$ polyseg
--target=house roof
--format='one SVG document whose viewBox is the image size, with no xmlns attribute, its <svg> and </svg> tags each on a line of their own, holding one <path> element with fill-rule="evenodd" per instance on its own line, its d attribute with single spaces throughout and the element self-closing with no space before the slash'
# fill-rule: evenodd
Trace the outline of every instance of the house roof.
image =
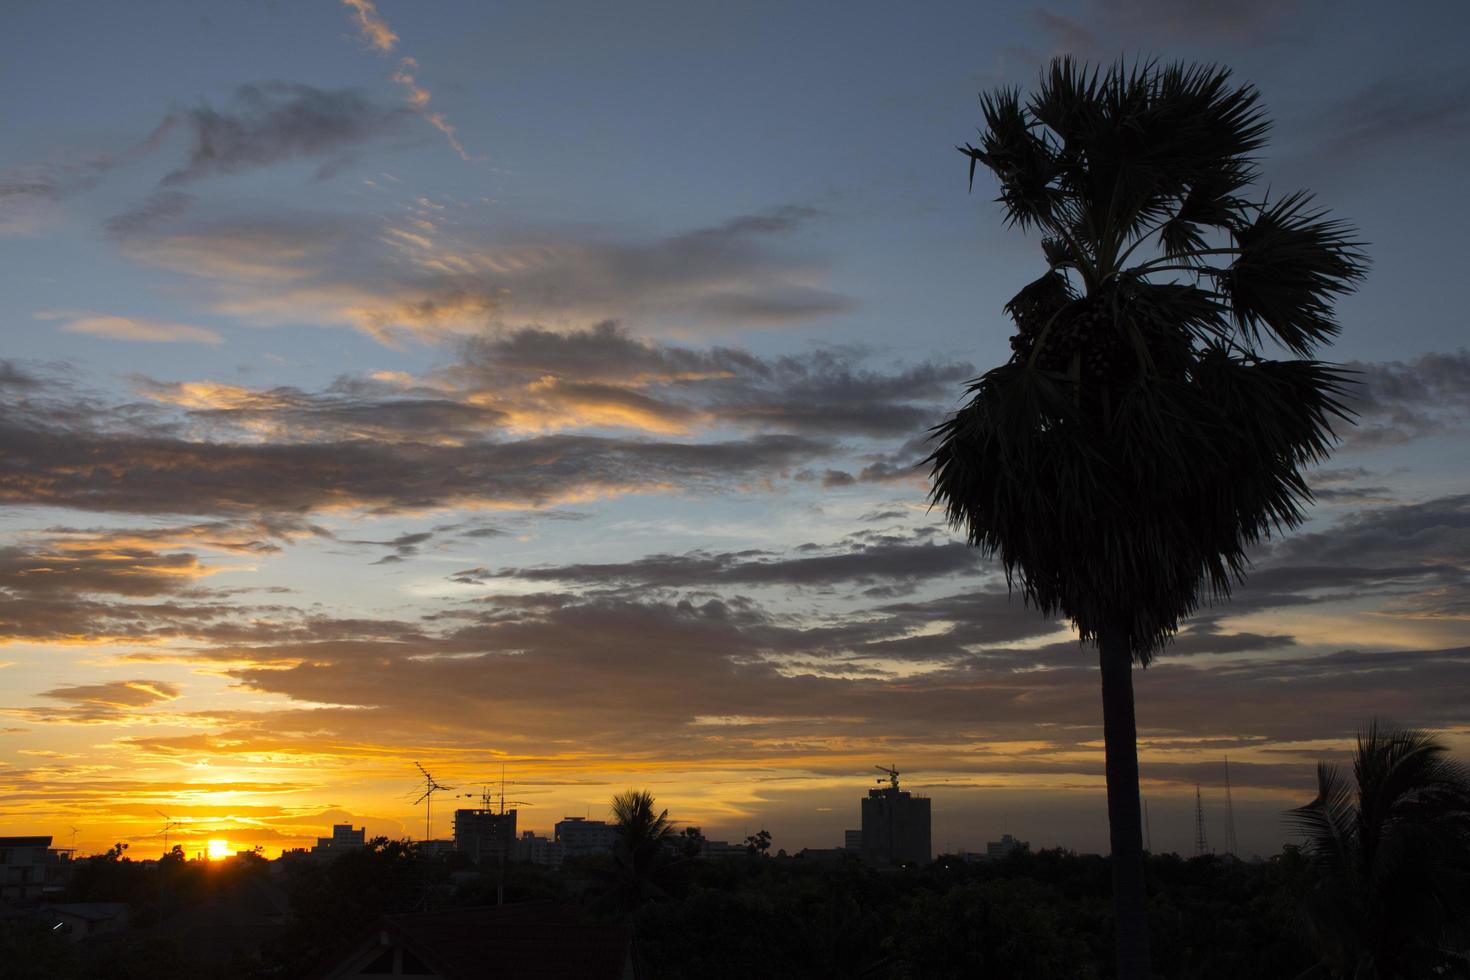
<svg viewBox="0 0 1470 980">
<path fill-rule="evenodd" d="M 529 902 L 496 907 L 477 907 L 418 913 L 401 913 L 384 916 L 377 930 L 386 931 L 447 980 L 512 976 L 524 980 L 621 980 L 629 960 L 631 933 L 628 925 L 589 922 L 572 909 L 549 902 Z"/>
<path fill-rule="evenodd" d="M 106 921 L 127 913 L 129 907 L 124 903 L 99 902 L 95 903 L 78 903 L 48 904 L 45 908 L 55 913 L 93 921 Z"/>
</svg>

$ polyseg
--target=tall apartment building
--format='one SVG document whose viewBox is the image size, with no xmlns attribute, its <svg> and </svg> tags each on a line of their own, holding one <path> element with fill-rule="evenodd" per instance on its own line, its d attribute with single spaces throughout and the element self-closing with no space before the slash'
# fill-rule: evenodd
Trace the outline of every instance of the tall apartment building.
<svg viewBox="0 0 1470 980">
<path fill-rule="evenodd" d="M 513 847 L 516 839 L 517 810 L 512 808 L 501 812 L 489 809 L 457 809 L 454 815 L 454 834 L 455 848 L 477 863 L 487 860 L 499 860 L 502 856 L 508 859 L 514 859 Z"/>
<path fill-rule="evenodd" d="M 877 866 L 922 865 L 932 860 L 931 832 L 931 801 L 926 797 L 917 797 L 899 788 L 897 769 L 889 771 L 889 785 L 870 790 L 861 803 L 861 853 L 864 861 Z"/>
</svg>

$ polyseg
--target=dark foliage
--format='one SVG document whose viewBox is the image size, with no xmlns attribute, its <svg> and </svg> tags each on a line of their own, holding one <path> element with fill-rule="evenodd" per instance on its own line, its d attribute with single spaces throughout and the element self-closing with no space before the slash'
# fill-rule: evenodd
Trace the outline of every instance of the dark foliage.
<svg viewBox="0 0 1470 980">
<path fill-rule="evenodd" d="M 1304 835 L 1313 875 L 1302 911 L 1308 934 L 1321 959 L 1320 976 L 1388 980 L 1431 976 L 1470 977 L 1470 773 L 1449 758 L 1445 742 L 1426 731 L 1385 729 L 1375 722 L 1358 739 L 1351 782 L 1336 766 L 1319 765 L 1317 798 L 1289 814 L 1292 824 Z"/>
<path fill-rule="evenodd" d="M 1054 61 L 1029 100 L 1009 89 L 981 97 L 985 124 L 979 146 L 962 146 L 973 173 L 982 164 L 995 174 L 1008 223 L 1039 231 L 1048 270 L 1005 305 L 1017 328 L 1011 360 L 971 383 L 969 404 L 937 430 L 932 497 L 975 546 L 999 558 L 1028 601 L 1071 619 L 1086 641 L 1108 627 L 1121 631 L 1135 657 L 1145 665 L 1203 599 L 1226 596 L 1245 568 L 1247 548 L 1274 530 L 1296 525 L 1310 493 L 1298 469 L 1329 452 L 1333 419 L 1343 419 L 1344 375 L 1306 356 L 1338 332 L 1331 304 L 1360 280 L 1367 264 L 1349 228 L 1324 216 L 1303 192 L 1267 201 L 1254 160 L 1269 128 L 1254 87 L 1231 84 L 1229 71 L 1211 66 L 1119 65 L 1103 73 L 1065 58 Z M 1270 360 L 1259 349 L 1270 340 L 1302 359 Z"/>
</svg>

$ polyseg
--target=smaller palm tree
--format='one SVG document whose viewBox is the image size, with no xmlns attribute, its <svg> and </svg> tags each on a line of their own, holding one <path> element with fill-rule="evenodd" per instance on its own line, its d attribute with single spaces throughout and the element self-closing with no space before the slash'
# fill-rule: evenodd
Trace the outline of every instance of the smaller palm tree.
<svg viewBox="0 0 1470 980">
<path fill-rule="evenodd" d="M 664 894 L 658 880 L 673 858 L 673 844 L 677 833 L 666 809 L 656 813 L 654 797 L 646 790 L 628 790 L 614 796 L 611 806 L 617 832 L 613 855 L 617 880 L 617 888 L 625 902 L 635 905 L 651 897 Z"/>
<path fill-rule="evenodd" d="M 1318 795 L 1311 803 L 1288 812 L 1288 821 L 1304 836 L 1315 874 L 1303 905 L 1305 928 L 1321 962 L 1302 976 L 1386 980 L 1426 977 L 1470 977 L 1470 773 L 1449 758 L 1446 744 L 1433 733 L 1408 729 L 1385 729 L 1376 721 L 1358 738 L 1352 769 L 1357 791 L 1337 766 L 1318 764 Z"/>
</svg>

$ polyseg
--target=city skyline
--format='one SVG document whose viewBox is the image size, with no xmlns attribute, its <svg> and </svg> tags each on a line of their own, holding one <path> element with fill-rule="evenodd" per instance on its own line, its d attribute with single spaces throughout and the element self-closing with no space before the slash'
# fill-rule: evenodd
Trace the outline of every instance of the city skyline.
<svg viewBox="0 0 1470 980">
<path fill-rule="evenodd" d="M 1198 783 L 1211 838 L 1224 839 L 1226 754 L 1234 825 L 1244 854 L 1272 854 L 1289 838 L 1280 814 L 1311 799 L 1317 760 L 1341 760 L 1371 716 L 1443 731 L 1456 756 L 1470 751 L 1470 493 L 1470 366 L 1453 256 L 1470 207 L 1458 189 L 1470 138 L 1463 8 L 1442 2 L 1409 19 L 1372 4 L 1236 4 L 1227 11 L 1085 0 L 1022 11 L 1009 5 L 854 6 L 840 18 L 776 5 L 602 8 L 346 1 L 234 4 L 175 1 L 136 9 L 20 3 L 0 14 L 0 76 L 13 92 L 0 159 L 0 274 L 6 341 L 0 382 L 0 835 L 48 834 L 89 854 L 126 840 L 137 855 L 169 815 L 189 841 L 298 848 L 337 822 L 416 839 L 424 827 L 416 760 L 456 793 L 477 794 L 507 767 L 525 827 L 545 832 L 563 815 L 602 816 L 614 792 L 645 787 L 680 821 L 733 841 L 764 826 L 788 852 L 840 842 L 874 763 L 897 764 L 933 802 L 933 851 L 981 850 L 1000 835 L 1106 853 L 1098 674 L 1065 625 L 1039 616 L 926 505 L 925 432 L 958 404 L 965 382 L 1009 354 L 1002 303 L 1041 270 L 1036 243 L 1002 226 L 989 184 L 967 193 L 962 144 L 980 122 L 977 91 L 1029 84 L 1052 54 L 1218 61 L 1258 88 L 1277 125 L 1262 165 L 1276 191 L 1307 187 L 1369 242 L 1370 278 L 1339 306 L 1344 334 L 1327 356 L 1360 373 L 1359 424 L 1311 479 L 1320 499 L 1306 528 L 1267 543 L 1231 603 L 1202 610 L 1136 683 L 1142 780 L 1155 848 L 1190 854 Z M 449 794 L 434 801 L 434 836 L 449 835 Z"/>
</svg>

